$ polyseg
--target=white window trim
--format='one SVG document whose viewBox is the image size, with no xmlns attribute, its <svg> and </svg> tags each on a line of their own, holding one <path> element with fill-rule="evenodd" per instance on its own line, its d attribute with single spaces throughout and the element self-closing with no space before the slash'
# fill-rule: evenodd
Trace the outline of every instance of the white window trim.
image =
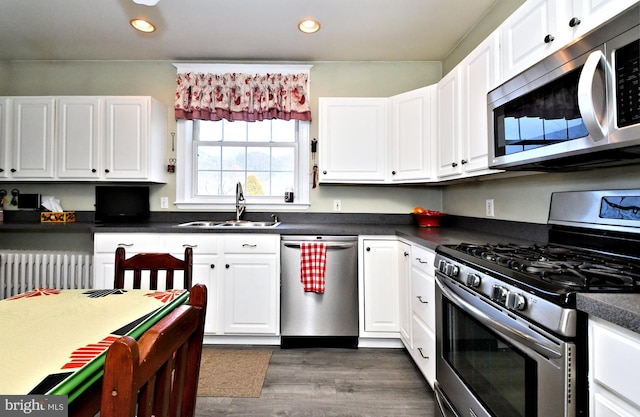
<svg viewBox="0 0 640 417">
<path fill-rule="evenodd" d="M 180 210 L 211 210 L 222 211 L 235 210 L 235 197 L 215 197 L 215 203 L 204 197 L 193 197 L 190 189 L 185 184 L 192 185 L 195 176 L 193 163 L 192 128 L 193 124 L 185 120 L 176 120 L 176 135 L 177 144 L 176 153 L 176 207 Z M 245 195 L 248 210 L 293 210 L 308 209 L 310 205 L 310 185 L 311 179 L 309 155 L 310 146 L 309 129 L 310 122 L 301 121 L 299 127 L 298 162 L 296 195 L 293 203 L 285 203 L 282 195 L 282 203 L 252 203 L 251 196 Z M 269 73 L 288 73 L 292 74 L 305 73 L 309 74 L 309 85 L 311 65 L 283 64 L 245 64 L 223 63 L 172 63 L 179 73 L 193 72 L 210 73 L 227 73 L 231 72 L 263 75 Z"/>
<path fill-rule="evenodd" d="M 193 123 L 188 120 L 177 120 L 177 139 L 176 158 L 178 162 L 176 166 L 176 208 L 185 210 L 206 209 L 224 211 L 235 210 L 235 200 L 234 196 L 222 197 L 217 196 L 212 198 L 192 196 L 191 187 L 186 185 L 192 185 L 195 177 L 195 167 L 193 163 L 194 148 L 192 138 Z M 298 162 L 296 195 L 293 203 L 285 203 L 283 194 L 281 203 L 260 203 L 252 202 L 251 196 L 245 195 L 248 210 L 293 210 L 308 209 L 310 205 L 309 194 L 311 176 L 310 172 L 309 151 L 310 147 L 309 130 L 309 122 L 299 122 Z"/>
</svg>

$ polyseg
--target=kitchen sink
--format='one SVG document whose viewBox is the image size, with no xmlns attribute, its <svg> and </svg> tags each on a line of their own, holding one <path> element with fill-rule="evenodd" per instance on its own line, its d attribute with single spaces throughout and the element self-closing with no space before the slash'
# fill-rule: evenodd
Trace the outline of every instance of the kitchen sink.
<svg viewBox="0 0 640 417">
<path fill-rule="evenodd" d="M 226 221 L 195 221 L 179 224 L 178 227 L 185 227 L 208 228 L 218 228 L 233 227 L 238 228 L 242 227 L 247 228 L 272 228 L 276 227 L 281 224 L 281 222 L 269 221 L 259 221 L 239 220 L 241 221 L 233 220 Z"/>
</svg>

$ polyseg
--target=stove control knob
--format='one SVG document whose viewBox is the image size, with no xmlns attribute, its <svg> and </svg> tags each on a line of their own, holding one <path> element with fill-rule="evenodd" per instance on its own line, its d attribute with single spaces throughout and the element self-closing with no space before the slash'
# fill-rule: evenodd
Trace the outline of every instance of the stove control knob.
<svg viewBox="0 0 640 417">
<path fill-rule="evenodd" d="M 524 310 L 526 306 L 526 301 L 525 297 L 521 294 L 515 293 L 510 291 L 507 296 L 505 304 L 507 308 L 520 311 Z"/>
<path fill-rule="evenodd" d="M 447 262 L 444 260 L 439 260 L 438 265 L 438 271 L 442 273 L 445 273 L 446 271 Z"/>
<path fill-rule="evenodd" d="M 474 273 L 470 273 L 467 275 L 466 284 L 467 286 L 475 288 L 479 287 L 481 283 L 481 279 L 480 275 Z"/>
<path fill-rule="evenodd" d="M 491 298 L 492 298 L 492 300 L 496 301 L 502 304 L 505 304 L 509 291 L 504 287 L 496 285 L 494 285 Z"/>
<path fill-rule="evenodd" d="M 451 276 L 449 277 L 454 277 L 458 276 L 459 272 L 459 267 L 456 265 L 448 263 L 446 267 L 446 275 Z"/>
</svg>

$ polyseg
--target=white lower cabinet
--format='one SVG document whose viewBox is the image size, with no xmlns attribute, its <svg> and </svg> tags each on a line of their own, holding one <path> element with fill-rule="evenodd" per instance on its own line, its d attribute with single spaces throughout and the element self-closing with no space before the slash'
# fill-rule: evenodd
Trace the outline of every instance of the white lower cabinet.
<svg viewBox="0 0 640 417">
<path fill-rule="evenodd" d="M 637 382 L 637 377 L 640 373 L 640 335 L 629 330 L 597 318 L 589 317 L 589 371 L 590 403 L 589 408 L 591 417 L 635 417 L 640 416 L 640 393 Z"/>
<path fill-rule="evenodd" d="M 359 241 L 360 254 L 359 271 L 360 311 L 360 338 L 399 338 L 399 304 L 398 265 L 398 242 L 396 236 L 360 236 Z"/>
<path fill-rule="evenodd" d="M 207 285 L 208 293 L 205 334 L 215 336 L 231 335 L 242 336 L 277 336 L 279 332 L 279 235 L 192 233 L 95 233 L 94 238 L 94 288 L 113 288 L 115 251 L 118 246 L 126 247 L 126 257 L 143 252 L 168 252 L 179 258 L 183 258 L 185 247 L 193 247 L 193 284 L 200 283 Z M 176 274 L 177 286 L 181 286 L 181 277 Z"/>
<path fill-rule="evenodd" d="M 222 284 L 223 303 L 222 332 L 226 334 L 256 334 L 279 335 L 279 258 L 279 235 L 266 235 L 241 234 L 224 237 L 224 264 Z"/>
<path fill-rule="evenodd" d="M 411 310 L 411 342 L 405 345 L 410 354 L 432 388 L 435 380 L 435 352 L 436 348 L 435 335 L 435 286 L 434 271 L 435 251 L 413 244 L 411 250 L 411 271 L 410 280 L 409 303 Z"/>
</svg>

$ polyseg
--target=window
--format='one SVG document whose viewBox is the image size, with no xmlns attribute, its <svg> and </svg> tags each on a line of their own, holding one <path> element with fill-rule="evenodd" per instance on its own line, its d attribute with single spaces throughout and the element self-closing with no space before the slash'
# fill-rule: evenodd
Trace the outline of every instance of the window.
<svg viewBox="0 0 640 417">
<path fill-rule="evenodd" d="M 307 207 L 309 202 L 309 122 L 289 121 L 275 119 L 255 122 L 223 121 L 178 120 L 177 204 L 178 208 L 199 208 L 228 209 L 235 206 L 235 186 L 239 180 L 242 184 L 247 205 L 253 208 L 271 209 L 302 208 Z M 294 190 L 295 199 L 293 204 L 284 202 L 284 192 Z"/>
</svg>

